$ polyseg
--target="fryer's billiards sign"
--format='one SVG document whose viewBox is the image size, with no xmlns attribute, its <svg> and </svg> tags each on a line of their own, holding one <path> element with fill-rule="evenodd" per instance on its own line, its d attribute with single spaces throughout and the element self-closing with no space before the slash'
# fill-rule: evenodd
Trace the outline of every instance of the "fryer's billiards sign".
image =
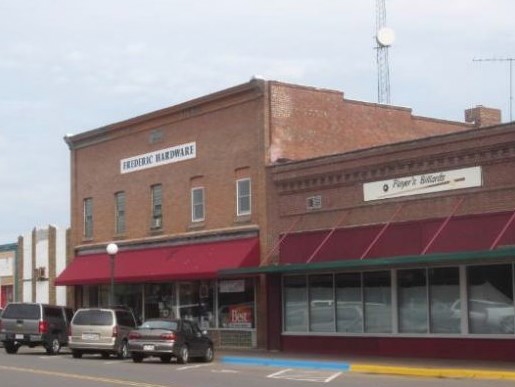
<svg viewBox="0 0 515 387">
<path fill-rule="evenodd" d="M 424 194 L 482 186 L 482 172 L 481 167 L 476 167 L 466 168 L 455 170 L 450 170 L 411 176 L 401 177 L 388 180 L 367 183 L 363 184 L 364 201 L 369 201 Z"/>
</svg>

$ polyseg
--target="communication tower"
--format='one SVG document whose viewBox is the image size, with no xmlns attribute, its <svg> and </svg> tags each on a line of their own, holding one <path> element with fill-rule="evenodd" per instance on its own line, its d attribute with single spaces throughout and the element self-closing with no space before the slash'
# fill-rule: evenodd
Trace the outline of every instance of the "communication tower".
<svg viewBox="0 0 515 387">
<path fill-rule="evenodd" d="M 395 36 L 394 31 L 386 26 L 386 11 L 385 0 L 376 0 L 376 34 L 375 39 L 377 44 L 376 48 L 377 60 L 378 82 L 377 84 L 378 96 L 378 103 L 387 104 L 391 104 L 390 93 L 389 66 L 388 53 L 389 46 L 394 42 Z"/>
</svg>

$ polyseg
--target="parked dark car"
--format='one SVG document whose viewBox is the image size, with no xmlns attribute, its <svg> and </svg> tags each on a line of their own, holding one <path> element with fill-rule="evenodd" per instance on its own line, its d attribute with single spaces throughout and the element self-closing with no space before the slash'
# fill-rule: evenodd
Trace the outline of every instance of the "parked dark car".
<svg viewBox="0 0 515 387">
<path fill-rule="evenodd" d="M 70 321 L 73 315 L 73 310 L 68 307 L 38 303 L 8 303 L 2 313 L 0 322 L 0 340 L 3 344 L 7 354 L 16 354 L 19 348 L 24 345 L 30 347 L 43 346 L 49 355 L 54 355 L 58 353 L 62 346 L 68 345 L 68 330 Z"/>
<path fill-rule="evenodd" d="M 206 332 L 202 332 L 195 323 L 187 320 L 179 319 L 149 319 L 142 324 L 139 328 L 129 333 L 129 341 L 128 346 L 134 362 L 137 363 L 142 362 L 145 357 L 159 357 L 162 362 L 166 363 L 170 362 L 172 358 L 176 358 L 179 363 L 186 364 L 192 358 L 198 358 L 206 362 L 211 362 L 214 357 L 214 348 L 212 340 L 208 337 Z"/>
</svg>

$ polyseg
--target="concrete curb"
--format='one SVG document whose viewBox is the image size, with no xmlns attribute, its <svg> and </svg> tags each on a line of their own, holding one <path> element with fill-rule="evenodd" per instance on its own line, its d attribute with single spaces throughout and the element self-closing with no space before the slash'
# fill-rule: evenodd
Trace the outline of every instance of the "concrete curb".
<svg viewBox="0 0 515 387">
<path fill-rule="evenodd" d="M 405 376 L 413 376 L 439 378 L 448 378 L 463 379 L 467 378 L 480 379 L 509 380 L 515 380 L 515 371 L 485 370 L 450 368 L 425 368 L 401 366 L 388 366 L 380 365 L 358 364 L 352 364 L 350 368 L 351 372 L 373 374 Z"/>
<path fill-rule="evenodd" d="M 423 377 L 432 378 L 476 379 L 495 380 L 515 380 L 515 371 L 489 370 L 450 368 L 426 368 L 406 366 L 396 366 L 376 364 L 352 364 L 347 362 L 331 361 L 315 361 L 259 357 L 235 356 L 223 356 L 219 358 L 221 363 L 237 365 L 252 366 L 268 366 L 273 367 L 296 368 L 318 369 L 350 372 L 355 373 L 398 376 Z"/>
</svg>

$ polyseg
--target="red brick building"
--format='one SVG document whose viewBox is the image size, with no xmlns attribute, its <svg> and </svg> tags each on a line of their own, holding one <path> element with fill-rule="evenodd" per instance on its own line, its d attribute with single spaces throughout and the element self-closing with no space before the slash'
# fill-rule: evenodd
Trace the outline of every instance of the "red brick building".
<svg viewBox="0 0 515 387">
<path fill-rule="evenodd" d="M 279 214 L 272 223 L 279 236 L 268 265 L 253 269 L 225 270 L 224 275 L 266 275 L 269 295 L 268 316 L 268 347 L 289 351 L 310 351 L 381 356 L 405 356 L 500 360 L 515 361 L 514 269 L 515 251 L 515 125 L 511 123 L 306 160 L 269 166 L 270 184 L 275 187 L 269 200 L 269 214 Z"/>
<path fill-rule="evenodd" d="M 55 283 L 75 287 L 75 306 L 106 305 L 109 301 L 109 284 L 112 277 L 116 283 L 114 302 L 130 304 L 142 318 L 175 315 L 193 319 L 210 331 L 220 345 L 272 347 L 289 347 L 280 343 L 281 334 L 274 334 L 276 320 L 265 312 L 278 300 L 269 293 L 278 283 L 265 275 L 232 275 L 228 278 L 220 277 L 221 273 L 231 269 L 254 270 L 271 262 L 283 260 L 284 243 L 279 258 L 274 248 L 299 201 L 304 202 L 303 193 L 319 181 L 319 171 L 285 196 L 277 180 L 283 167 L 274 164 L 325 156 L 331 165 L 334 160 L 353 158 L 357 149 L 375 156 L 355 159 L 349 182 L 363 179 L 364 165 L 385 162 L 385 157 L 373 147 L 451 133 L 468 133 L 476 124 L 438 120 L 413 116 L 410 109 L 346 100 L 341 92 L 254 79 L 247 83 L 178 105 L 66 138 L 71 154 L 71 243 L 74 259 Z M 336 214 L 322 210 L 326 219 L 303 224 L 304 231 L 332 224 Z M 111 241 L 119 246 L 113 273 L 105 248 Z M 349 183 L 329 179 L 333 197 Z M 470 117 L 477 122 L 488 113 L 497 112 L 478 107 Z M 349 207 L 357 204 L 359 188 L 352 186 L 353 196 L 345 198 Z M 302 166 L 289 177 L 304 173 Z M 378 177 L 391 172 L 376 172 Z M 387 214 L 390 208 L 378 210 Z"/>
</svg>

